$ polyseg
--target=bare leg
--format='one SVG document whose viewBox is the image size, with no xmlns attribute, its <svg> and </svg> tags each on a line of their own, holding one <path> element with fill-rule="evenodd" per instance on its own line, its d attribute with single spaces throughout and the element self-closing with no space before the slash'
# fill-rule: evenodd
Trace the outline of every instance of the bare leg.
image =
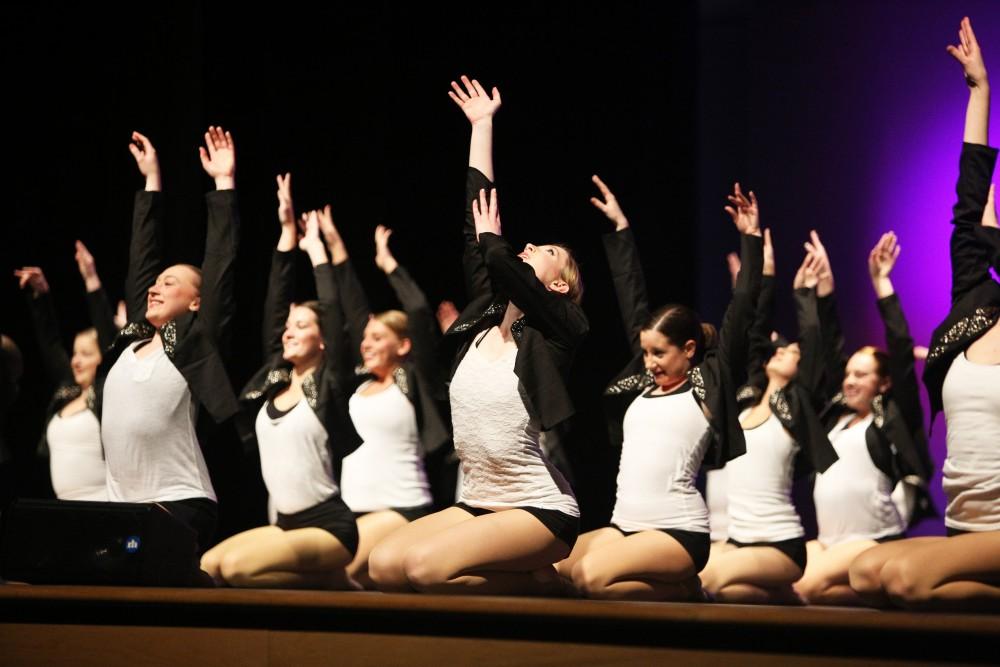
<svg viewBox="0 0 1000 667">
<path fill-rule="evenodd" d="M 1000 531 L 965 534 L 933 541 L 916 547 L 887 562 L 882 571 L 884 586 L 891 600 L 896 604 L 905 608 L 926 610 L 987 611 L 1000 609 Z"/>
<path fill-rule="evenodd" d="M 574 585 L 587 597 L 606 599 L 656 600 L 681 600 L 698 599 L 701 590 L 694 564 L 687 552 L 675 539 L 660 531 L 644 531 L 616 540 L 610 540 L 593 548 L 578 560 L 572 571 Z"/>
<path fill-rule="evenodd" d="M 352 588 L 352 583 L 343 569 L 351 559 L 351 555 L 336 537 L 323 529 L 311 527 L 285 531 L 273 525 L 247 531 L 242 540 L 236 541 L 222 553 L 218 567 L 222 579 L 232 586 L 243 587 L 297 587 L 320 588 Z"/>
<path fill-rule="evenodd" d="M 406 525 L 408 521 L 395 511 L 385 510 L 366 514 L 357 520 L 357 524 L 359 535 L 359 546 L 354 558 L 347 568 L 348 575 L 360 585 L 367 589 L 374 589 L 374 583 L 368 575 L 369 556 L 373 548 L 386 537 L 393 532 Z"/>
<path fill-rule="evenodd" d="M 792 587 L 807 604 L 817 604 L 847 606 L 860 606 L 862 601 L 849 585 L 849 568 L 854 559 L 863 552 L 877 545 L 873 540 L 861 540 L 849 542 L 825 548 L 816 540 L 807 543 L 807 566 L 804 574 Z"/>
<path fill-rule="evenodd" d="M 399 528 L 374 547 L 369 556 L 369 575 L 379 590 L 386 592 L 415 592 L 408 579 L 404 567 L 404 559 L 410 548 L 419 543 L 450 527 L 474 519 L 473 515 L 457 507 L 449 507 L 444 510 L 422 517 Z"/>
<path fill-rule="evenodd" d="M 563 579 L 571 581 L 573 569 L 580 560 L 591 551 L 621 540 L 625 537 L 617 528 L 607 527 L 594 530 L 580 535 L 569 556 L 555 565 L 556 570 Z"/>
<path fill-rule="evenodd" d="M 536 518 L 524 510 L 512 509 L 490 513 L 454 524 L 411 546 L 405 553 L 403 565 L 405 575 L 411 587 L 422 592 L 462 594 L 506 594 L 529 595 L 559 594 L 561 590 L 553 564 L 569 555 L 570 547 L 558 539 Z"/>
<path fill-rule="evenodd" d="M 273 526 L 264 526 L 245 531 L 232 536 L 219 543 L 202 555 L 200 566 L 202 570 L 211 575 L 218 585 L 227 585 L 221 573 L 221 560 L 227 552 L 240 546 L 254 543 L 262 533 L 267 534 Z"/>
<path fill-rule="evenodd" d="M 884 543 L 863 552 L 849 566 L 849 584 L 864 604 L 876 607 L 891 607 L 892 603 L 885 590 L 882 578 L 884 566 L 890 561 L 912 550 L 936 541 L 947 539 L 943 537 L 920 537 Z"/>
<path fill-rule="evenodd" d="M 789 598 L 789 586 L 801 577 L 803 572 L 790 558 L 776 548 L 763 546 L 736 548 L 723 552 L 719 550 L 711 557 L 707 566 L 699 575 L 705 589 L 719 601 L 739 603 L 768 603 L 787 602 Z"/>
</svg>

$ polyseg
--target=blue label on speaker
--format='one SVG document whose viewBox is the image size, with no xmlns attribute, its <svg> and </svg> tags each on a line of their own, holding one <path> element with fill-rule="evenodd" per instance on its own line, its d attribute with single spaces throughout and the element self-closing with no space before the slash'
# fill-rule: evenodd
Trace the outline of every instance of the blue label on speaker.
<svg viewBox="0 0 1000 667">
<path fill-rule="evenodd" d="M 125 544 L 125 548 L 126 552 L 131 554 L 135 553 L 139 550 L 141 542 L 139 536 L 131 536 L 126 539 Z"/>
</svg>

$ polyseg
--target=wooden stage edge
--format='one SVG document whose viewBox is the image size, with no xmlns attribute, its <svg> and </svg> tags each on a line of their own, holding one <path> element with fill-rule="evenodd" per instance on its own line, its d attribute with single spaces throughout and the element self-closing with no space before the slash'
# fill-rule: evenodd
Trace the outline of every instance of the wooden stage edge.
<svg viewBox="0 0 1000 667">
<path fill-rule="evenodd" d="M 323 664 L 490 665 L 529 664 L 589 665 L 681 660 L 680 664 L 817 665 L 878 664 L 996 664 L 1000 659 L 1000 615 L 914 613 L 816 607 L 808 608 L 707 604 L 608 602 L 579 600 L 411 595 L 302 591 L 10 585 L 0 585 L 0 665 L 216 665 L 238 661 L 238 667 Z"/>
</svg>

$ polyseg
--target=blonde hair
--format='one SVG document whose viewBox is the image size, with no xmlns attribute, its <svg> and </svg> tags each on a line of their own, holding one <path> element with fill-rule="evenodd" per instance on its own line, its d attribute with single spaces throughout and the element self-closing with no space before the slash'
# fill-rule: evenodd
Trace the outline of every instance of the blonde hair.
<svg viewBox="0 0 1000 667">
<path fill-rule="evenodd" d="M 566 294 L 574 303 L 578 305 L 582 302 L 584 287 L 582 276 L 578 262 L 576 261 L 571 249 L 567 246 L 562 244 L 553 244 L 564 250 L 566 258 L 566 262 L 560 273 L 560 279 L 567 283 L 568 289 Z"/>
<path fill-rule="evenodd" d="M 202 284 L 202 272 L 201 268 L 192 264 L 184 263 L 179 263 L 171 266 L 176 266 L 185 268 L 191 271 L 195 276 L 193 283 L 196 289 L 200 292 Z"/>
<path fill-rule="evenodd" d="M 406 313 L 399 310 L 394 309 L 381 312 L 373 315 L 374 319 L 389 328 L 399 339 L 409 338 L 408 327 L 408 317 Z"/>
</svg>

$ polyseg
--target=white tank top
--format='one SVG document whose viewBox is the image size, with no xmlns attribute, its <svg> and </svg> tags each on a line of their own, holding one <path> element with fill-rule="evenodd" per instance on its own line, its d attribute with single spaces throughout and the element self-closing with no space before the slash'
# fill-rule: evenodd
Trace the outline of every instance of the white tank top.
<svg viewBox="0 0 1000 667">
<path fill-rule="evenodd" d="M 704 436 L 710 424 L 690 390 L 676 394 L 660 395 L 641 394 L 633 400 L 626 412 L 623 423 L 623 443 L 617 485 L 617 498 L 611 522 L 626 531 L 672 528 L 709 533 L 708 511 L 704 500 L 694 485 L 709 441 Z"/>
<path fill-rule="evenodd" d="M 729 516 L 728 511 L 728 466 L 722 468 L 706 471 L 705 498 L 709 513 L 710 533 L 710 538 L 712 542 L 724 541 L 728 539 Z"/>
<path fill-rule="evenodd" d="M 727 463 L 728 476 L 729 538 L 742 543 L 783 541 L 804 536 L 804 530 L 791 498 L 794 472 L 794 463 L 799 447 L 775 415 L 771 414 L 765 422 L 752 429 L 743 429 L 746 442 L 746 453 Z M 749 410 L 739 416 L 742 422 Z"/>
<path fill-rule="evenodd" d="M 358 449 L 343 459 L 341 481 L 342 498 L 354 512 L 368 512 L 394 508 L 405 508 L 429 505 L 432 500 L 420 452 L 419 434 L 414 406 L 394 383 L 378 393 L 366 396 L 361 394 L 367 383 L 351 396 L 349 404 L 350 416 L 363 443 Z"/>
<path fill-rule="evenodd" d="M 93 412 L 87 408 L 72 415 L 65 417 L 55 414 L 47 425 L 46 438 L 50 453 L 50 469 L 52 485 L 58 499 L 65 500 L 108 501 L 106 469 L 101 441 L 101 426 Z"/>
<path fill-rule="evenodd" d="M 539 444 L 539 423 L 528 414 L 514 367 L 517 348 L 510 344 L 499 358 L 490 361 L 473 342 L 458 367 L 450 385 L 450 392 L 455 448 L 461 462 L 463 478 L 460 501 L 474 507 L 497 509 L 526 506 L 559 511 L 575 517 L 579 517 L 579 509 L 571 488 L 556 467 L 545 458 Z"/>
<path fill-rule="evenodd" d="M 872 540 L 904 532 L 906 527 L 892 499 L 894 486 L 889 478 L 875 466 L 868 451 L 865 433 L 874 418 L 871 414 L 850 428 L 844 428 L 855 415 L 847 413 L 829 433 L 829 438 L 839 458 L 825 472 L 816 474 L 814 497 L 819 532 L 818 539 L 826 547 L 857 540 Z"/>
<path fill-rule="evenodd" d="M 108 500 L 126 502 L 150 502 L 202 498 L 216 499 L 209 475 L 195 431 L 196 408 L 187 382 L 161 348 L 140 360 L 133 351 L 139 343 L 133 343 L 121 355 L 111 369 L 105 382 L 101 428 L 107 466 Z"/>
<path fill-rule="evenodd" d="M 968 360 L 963 352 L 955 357 L 945 378 L 942 391 L 943 408 L 947 422 L 947 455 L 943 468 L 943 488 L 947 497 L 947 505 L 945 522 L 948 527 L 971 531 L 1000 531 L 1000 365 L 977 364 Z"/>
<path fill-rule="evenodd" d="M 326 430 L 304 398 L 284 415 L 274 418 L 269 417 L 266 402 L 258 413 L 255 426 L 259 449 L 262 475 L 275 509 L 282 514 L 291 514 L 313 507 L 339 492 L 333 476 L 332 460 L 327 443 L 328 438 Z"/>
</svg>

